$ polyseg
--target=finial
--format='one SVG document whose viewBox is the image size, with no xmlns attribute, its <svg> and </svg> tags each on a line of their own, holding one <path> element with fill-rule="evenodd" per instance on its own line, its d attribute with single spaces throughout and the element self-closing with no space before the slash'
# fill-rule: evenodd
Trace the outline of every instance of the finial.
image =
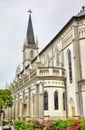
<svg viewBox="0 0 85 130">
<path fill-rule="evenodd" d="M 31 15 L 32 11 L 31 9 L 30 9 L 26 12 L 29 12 Z"/>
<path fill-rule="evenodd" d="M 8 83 L 6 82 L 5 88 L 8 89 Z"/>
<path fill-rule="evenodd" d="M 85 6 L 83 4 L 82 8 L 83 12 L 85 10 Z"/>
<path fill-rule="evenodd" d="M 36 34 L 36 43 L 38 43 L 38 36 Z"/>
</svg>

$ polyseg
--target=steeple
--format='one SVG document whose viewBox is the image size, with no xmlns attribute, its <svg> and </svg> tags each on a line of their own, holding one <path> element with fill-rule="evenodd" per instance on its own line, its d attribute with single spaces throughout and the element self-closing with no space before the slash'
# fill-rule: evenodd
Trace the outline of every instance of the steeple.
<svg viewBox="0 0 85 130">
<path fill-rule="evenodd" d="M 31 16 L 32 11 L 31 10 L 27 11 L 29 12 L 29 18 L 27 30 L 26 39 L 24 42 L 23 49 L 23 68 L 25 68 L 29 63 L 30 65 L 30 63 L 37 55 L 38 49 L 38 41 L 36 41 L 37 43 L 35 43 L 35 40 L 34 35 L 32 23 Z"/>
<path fill-rule="evenodd" d="M 26 37 L 28 45 L 29 44 L 35 44 L 34 34 L 33 29 L 31 17 L 31 13 L 32 13 L 31 9 L 27 12 L 29 12 L 29 18 L 27 31 L 27 36 Z"/>
</svg>

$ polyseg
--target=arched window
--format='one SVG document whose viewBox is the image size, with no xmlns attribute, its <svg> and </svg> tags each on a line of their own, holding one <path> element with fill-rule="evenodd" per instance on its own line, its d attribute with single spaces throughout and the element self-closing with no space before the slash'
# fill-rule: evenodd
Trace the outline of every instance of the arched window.
<svg viewBox="0 0 85 130">
<path fill-rule="evenodd" d="M 56 92 L 58 91 L 54 92 L 54 109 L 57 110 L 58 110 L 58 92 Z"/>
<path fill-rule="evenodd" d="M 44 110 L 48 110 L 48 93 L 46 92 L 44 92 Z"/>
<path fill-rule="evenodd" d="M 51 58 L 48 62 L 48 67 L 52 67 L 53 65 L 52 60 Z"/>
<path fill-rule="evenodd" d="M 68 50 L 68 60 L 69 72 L 69 78 L 71 84 L 72 82 L 72 67 L 71 56 L 71 52 L 72 51 Z"/>
<path fill-rule="evenodd" d="M 66 104 L 65 99 L 65 91 L 63 94 L 63 110 L 65 110 L 65 102 Z"/>
<path fill-rule="evenodd" d="M 60 55 L 58 53 L 56 56 L 56 65 L 59 66 L 60 62 Z"/>
</svg>

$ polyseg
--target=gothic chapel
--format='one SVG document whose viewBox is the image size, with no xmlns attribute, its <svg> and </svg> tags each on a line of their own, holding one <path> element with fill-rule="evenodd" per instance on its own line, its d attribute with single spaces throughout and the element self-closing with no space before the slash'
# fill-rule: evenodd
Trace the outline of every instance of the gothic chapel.
<svg viewBox="0 0 85 130">
<path fill-rule="evenodd" d="M 69 117 L 76 116 L 85 117 L 85 7 L 83 6 L 81 11 L 75 16 L 72 17 L 61 30 L 50 42 L 39 54 L 38 51 L 38 44 L 37 39 L 35 43 L 35 40 L 33 28 L 31 16 L 31 12 L 30 10 L 26 38 L 25 42 L 24 40 L 23 51 L 23 71 L 22 69 L 21 71 L 19 66 L 16 70 L 16 74 L 15 78 L 11 84 L 10 83 L 8 87 L 11 91 L 14 99 L 14 103 L 12 108 L 7 108 L 6 111 L 6 118 L 9 119 L 23 119 L 34 118 L 39 119 L 52 118 L 56 118 Z"/>
</svg>

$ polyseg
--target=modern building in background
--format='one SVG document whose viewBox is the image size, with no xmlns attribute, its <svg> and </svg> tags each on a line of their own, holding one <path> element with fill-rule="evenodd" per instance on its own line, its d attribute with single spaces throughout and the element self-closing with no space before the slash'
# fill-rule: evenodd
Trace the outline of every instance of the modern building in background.
<svg viewBox="0 0 85 130">
<path fill-rule="evenodd" d="M 14 80 L 8 87 L 11 91 L 14 99 L 14 103 L 12 108 L 10 108 L 6 109 L 6 118 L 11 119 L 20 119 L 37 118 L 42 119 L 48 117 L 52 118 L 74 116 L 78 116 L 85 117 L 85 63 L 85 7 L 83 6 L 81 11 L 77 15 L 72 17 L 61 30 L 50 42 L 39 54 L 38 50 L 39 48 L 37 39 L 35 40 L 32 22 L 31 15 L 31 11 L 29 11 L 29 18 L 27 30 L 26 39 L 24 42 L 23 47 L 23 70 L 20 70 L 20 67 L 17 67 L 16 71 L 16 75 Z"/>
</svg>

